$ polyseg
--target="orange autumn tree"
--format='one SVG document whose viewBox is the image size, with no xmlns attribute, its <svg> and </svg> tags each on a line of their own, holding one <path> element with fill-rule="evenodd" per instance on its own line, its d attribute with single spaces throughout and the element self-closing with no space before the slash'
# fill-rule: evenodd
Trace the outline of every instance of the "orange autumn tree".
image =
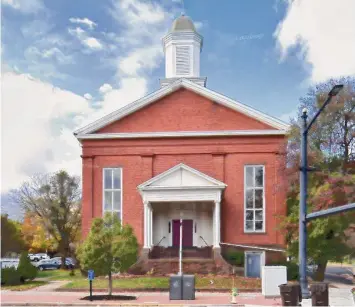
<svg viewBox="0 0 355 307">
<path fill-rule="evenodd" d="M 32 214 L 27 212 L 24 218 L 21 229 L 23 239 L 30 253 L 43 252 L 51 252 L 56 251 L 57 245 L 55 241 L 51 235 L 46 231 L 41 222 L 39 218 Z"/>
</svg>

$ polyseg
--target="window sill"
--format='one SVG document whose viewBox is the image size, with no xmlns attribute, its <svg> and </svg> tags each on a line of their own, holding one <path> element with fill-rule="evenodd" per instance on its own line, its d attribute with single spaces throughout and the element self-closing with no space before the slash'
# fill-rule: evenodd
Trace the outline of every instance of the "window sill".
<svg viewBox="0 0 355 307">
<path fill-rule="evenodd" d="M 266 234 L 266 231 L 248 231 L 244 230 L 244 234 Z"/>
</svg>

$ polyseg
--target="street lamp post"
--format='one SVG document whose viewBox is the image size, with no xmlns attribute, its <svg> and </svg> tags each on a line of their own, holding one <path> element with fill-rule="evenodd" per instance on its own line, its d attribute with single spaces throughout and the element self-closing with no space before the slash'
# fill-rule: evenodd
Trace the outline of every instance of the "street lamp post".
<svg viewBox="0 0 355 307">
<path fill-rule="evenodd" d="M 306 220 L 307 212 L 307 191 L 308 171 L 312 170 L 308 168 L 307 157 L 307 150 L 308 132 L 311 127 L 320 114 L 329 103 L 333 97 L 337 95 L 343 87 L 343 85 L 335 85 L 329 93 L 327 98 L 325 102 L 312 119 L 308 125 L 307 120 L 308 117 L 306 108 L 303 109 L 302 116 L 301 143 L 301 156 L 300 179 L 300 196 L 299 219 L 299 267 L 300 283 L 302 294 L 302 298 L 310 298 L 310 293 L 308 289 L 307 276 L 307 218 Z"/>
</svg>

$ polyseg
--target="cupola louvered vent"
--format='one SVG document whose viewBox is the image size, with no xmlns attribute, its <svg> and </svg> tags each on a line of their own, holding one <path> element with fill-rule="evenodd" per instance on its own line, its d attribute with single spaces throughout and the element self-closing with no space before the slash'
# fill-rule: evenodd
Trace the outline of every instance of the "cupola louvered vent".
<svg viewBox="0 0 355 307">
<path fill-rule="evenodd" d="M 188 46 L 176 46 L 176 74 L 179 76 L 186 75 L 190 75 L 190 47 Z"/>
</svg>

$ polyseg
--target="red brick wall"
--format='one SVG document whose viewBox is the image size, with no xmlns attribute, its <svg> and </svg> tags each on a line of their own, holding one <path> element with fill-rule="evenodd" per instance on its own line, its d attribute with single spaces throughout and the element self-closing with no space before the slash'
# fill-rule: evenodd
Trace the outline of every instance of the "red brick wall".
<svg viewBox="0 0 355 307">
<path fill-rule="evenodd" d="M 91 211 L 89 207 L 93 196 L 93 216 L 102 216 L 102 167 L 123 167 L 123 221 L 132 225 L 136 232 L 139 242 L 143 243 L 143 207 L 141 197 L 137 190 L 137 186 L 154 176 L 182 162 L 217 179 L 222 180 L 229 186 L 225 190 L 221 208 L 222 220 L 222 240 L 229 243 L 250 244 L 283 244 L 283 239 L 280 233 L 276 230 L 277 220 L 273 215 L 278 214 L 285 214 L 286 210 L 283 192 L 277 189 L 278 183 L 276 173 L 278 155 L 276 153 L 283 139 L 274 137 L 268 139 L 268 144 L 261 144 L 266 140 L 260 139 L 258 144 L 246 144 L 236 137 L 231 138 L 201 139 L 193 139 L 194 145 L 190 144 L 183 146 L 186 140 L 150 140 L 94 141 L 84 141 L 83 151 L 85 156 L 94 155 L 93 164 L 93 186 L 89 187 L 91 180 L 91 164 L 85 162 L 83 166 L 83 230 L 86 235 L 91 221 Z M 244 188 L 244 164 L 265 164 L 266 228 L 266 234 L 244 234 L 243 228 Z M 215 152 L 225 152 L 224 156 Z"/>
<path fill-rule="evenodd" d="M 99 130 L 99 133 L 118 132 L 146 132 L 169 131 L 198 131 L 221 130 L 235 130 L 258 129 L 275 129 L 259 121 L 250 118 L 244 115 L 205 98 L 186 89 L 181 89 L 142 109 L 126 117 Z"/>
<path fill-rule="evenodd" d="M 87 234 L 93 216 L 102 216 L 102 168 L 107 167 L 123 167 L 123 222 L 132 225 L 140 243 L 143 244 L 143 208 L 142 199 L 137 189 L 138 185 L 181 162 L 228 184 L 221 206 L 222 241 L 227 243 L 265 245 L 284 245 L 283 238 L 276 229 L 277 221 L 274 214 L 286 214 L 285 196 L 283 190 L 277 189 L 281 182 L 281 178 L 277 173 L 279 158 L 277 154 L 284 142 L 284 136 L 237 137 L 158 139 L 86 140 L 82 142 L 83 150 L 83 235 Z M 119 131 L 123 132 L 132 131 L 197 130 L 246 129 L 271 129 L 265 125 L 235 112 L 219 106 L 193 93 L 184 90 L 171 95 L 160 101 L 102 130 L 106 132 Z M 244 194 L 244 164 L 265 164 L 266 200 L 266 234 L 245 234 L 243 222 Z"/>
</svg>

